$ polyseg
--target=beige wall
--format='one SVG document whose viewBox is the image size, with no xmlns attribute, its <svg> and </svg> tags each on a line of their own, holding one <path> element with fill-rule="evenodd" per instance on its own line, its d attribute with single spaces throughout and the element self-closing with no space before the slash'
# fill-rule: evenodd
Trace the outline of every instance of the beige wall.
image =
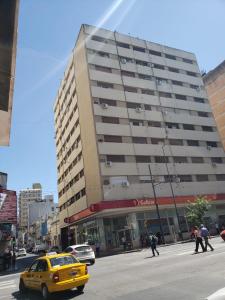
<svg viewBox="0 0 225 300">
<path fill-rule="evenodd" d="M 92 103 L 90 89 L 89 74 L 87 66 L 87 62 L 84 39 L 85 39 L 85 35 L 82 29 L 81 30 L 75 50 L 74 57 L 75 73 L 77 94 L 78 98 L 78 102 L 79 118 L 81 126 L 81 139 L 83 151 L 84 169 L 85 178 L 86 184 L 87 206 L 91 204 L 102 200 L 102 195 L 100 173 L 97 148 L 96 141 L 96 134 L 95 129 Z"/>
</svg>

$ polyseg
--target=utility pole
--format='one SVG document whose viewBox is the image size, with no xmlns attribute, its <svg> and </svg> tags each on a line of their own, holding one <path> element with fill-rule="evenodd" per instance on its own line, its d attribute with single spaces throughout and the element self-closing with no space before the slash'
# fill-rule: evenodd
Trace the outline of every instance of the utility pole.
<svg viewBox="0 0 225 300">
<path fill-rule="evenodd" d="M 182 234 L 180 220 L 178 211 L 175 197 L 173 188 L 171 179 L 172 175 L 170 175 L 170 174 L 167 162 L 165 161 L 165 164 L 168 176 L 169 183 L 170 187 L 173 200 L 175 211 L 177 219 L 179 232 L 178 231 L 179 236 L 181 239 L 182 240 L 183 240 L 183 236 Z M 162 144 L 162 148 L 164 159 L 165 159 L 165 154 L 164 147 Z"/>
<path fill-rule="evenodd" d="M 148 165 L 149 169 L 150 177 L 153 191 L 154 199 L 155 204 L 156 208 L 157 215 L 160 227 L 160 230 L 162 238 L 162 241 L 165 245 L 165 240 L 163 228 L 160 215 L 159 208 L 156 195 L 155 186 L 153 181 L 153 177 L 150 164 Z"/>
</svg>

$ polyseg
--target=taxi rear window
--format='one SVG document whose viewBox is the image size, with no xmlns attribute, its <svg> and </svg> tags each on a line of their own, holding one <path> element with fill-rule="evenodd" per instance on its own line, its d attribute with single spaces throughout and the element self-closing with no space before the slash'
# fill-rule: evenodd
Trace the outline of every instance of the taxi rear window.
<svg viewBox="0 0 225 300">
<path fill-rule="evenodd" d="M 52 267 L 61 266 L 77 263 L 78 262 L 75 257 L 71 256 L 63 256 L 59 257 L 51 258 L 50 261 Z"/>
</svg>

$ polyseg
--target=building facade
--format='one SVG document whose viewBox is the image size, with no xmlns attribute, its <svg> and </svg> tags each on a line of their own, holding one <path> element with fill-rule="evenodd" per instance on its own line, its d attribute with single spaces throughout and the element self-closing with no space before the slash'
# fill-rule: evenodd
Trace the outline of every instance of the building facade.
<svg viewBox="0 0 225 300">
<path fill-rule="evenodd" d="M 225 148 L 225 114 L 224 116 L 225 110 L 225 61 L 224 61 L 214 69 L 208 73 L 203 77 L 206 88 L 214 117 L 216 122 L 223 146 L 224 150 Z"/>
<path fill-rule="evenodd" d="M 77 41 L 59 88 L 54 108 L 56 138 L 60 228 L 63 247 L 69 244 L 86 241 L 93 242 L 100 241 L 102 250 L 120 248 L 123 235 L 137 247 L 139 243 L 140 236 L 150 229 L 155 232 L 161 231 L 156 212 L 154 193 L 159 207 L 162 225 L 166 240 L 177 240 L 179 230 L 187 235 L 189 230 L 184 208 L 188 200 L 192 200 L 199 194 L 206 195 L 212 202 L 211 215 L 207 217 L 207 222 L 211 224 L 217 219 L 218 214 L 225 215 L 225 156 L 220 140 L 196 59 L 195 54 L 114 32 L 82 24 Z"/>
</svg>

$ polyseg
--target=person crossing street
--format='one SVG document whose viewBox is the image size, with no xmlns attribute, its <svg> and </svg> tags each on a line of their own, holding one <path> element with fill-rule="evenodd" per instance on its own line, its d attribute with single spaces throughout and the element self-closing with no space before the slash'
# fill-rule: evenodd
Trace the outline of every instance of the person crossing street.
<svg viewBox="0 0 225 300">
<path fill-rule="evenodd" d="M 200 244 L 203 252 L 205 252 L 205 248 L 203 244 L 202 238 L 200 232 L 200 231 L 197 226 L 194 226 L 194 233 L 193 231 L 194 235 L 196 244 L 195 253 L 195 254 L 198 253 L 199 244 Z"/>
<path fill-rule="evenodd" d="M 201 236 L 204 240 L 205 244 L 205 251 L 207 251 L 207 247 L 210 246 L 208 247 L 212 250 L 210 251 L 214 251 L 214 249 L 210 243 L 209 244 L 210 235 L 208 229 L 202 224 L 201 223 L 200 230 L 200 234 Z"/>
<path fill-rule="evenodd" d="M 149 237 L 149 241 L 153 256 L 155 256 L 155 251 L 157 254 L 158 256 L 159 254 L 159 253 L 157 249 L 156 250 L 157 241 L 158 243 L 158 238 L 151 232 L 150 231 Z"/>
</svg>

